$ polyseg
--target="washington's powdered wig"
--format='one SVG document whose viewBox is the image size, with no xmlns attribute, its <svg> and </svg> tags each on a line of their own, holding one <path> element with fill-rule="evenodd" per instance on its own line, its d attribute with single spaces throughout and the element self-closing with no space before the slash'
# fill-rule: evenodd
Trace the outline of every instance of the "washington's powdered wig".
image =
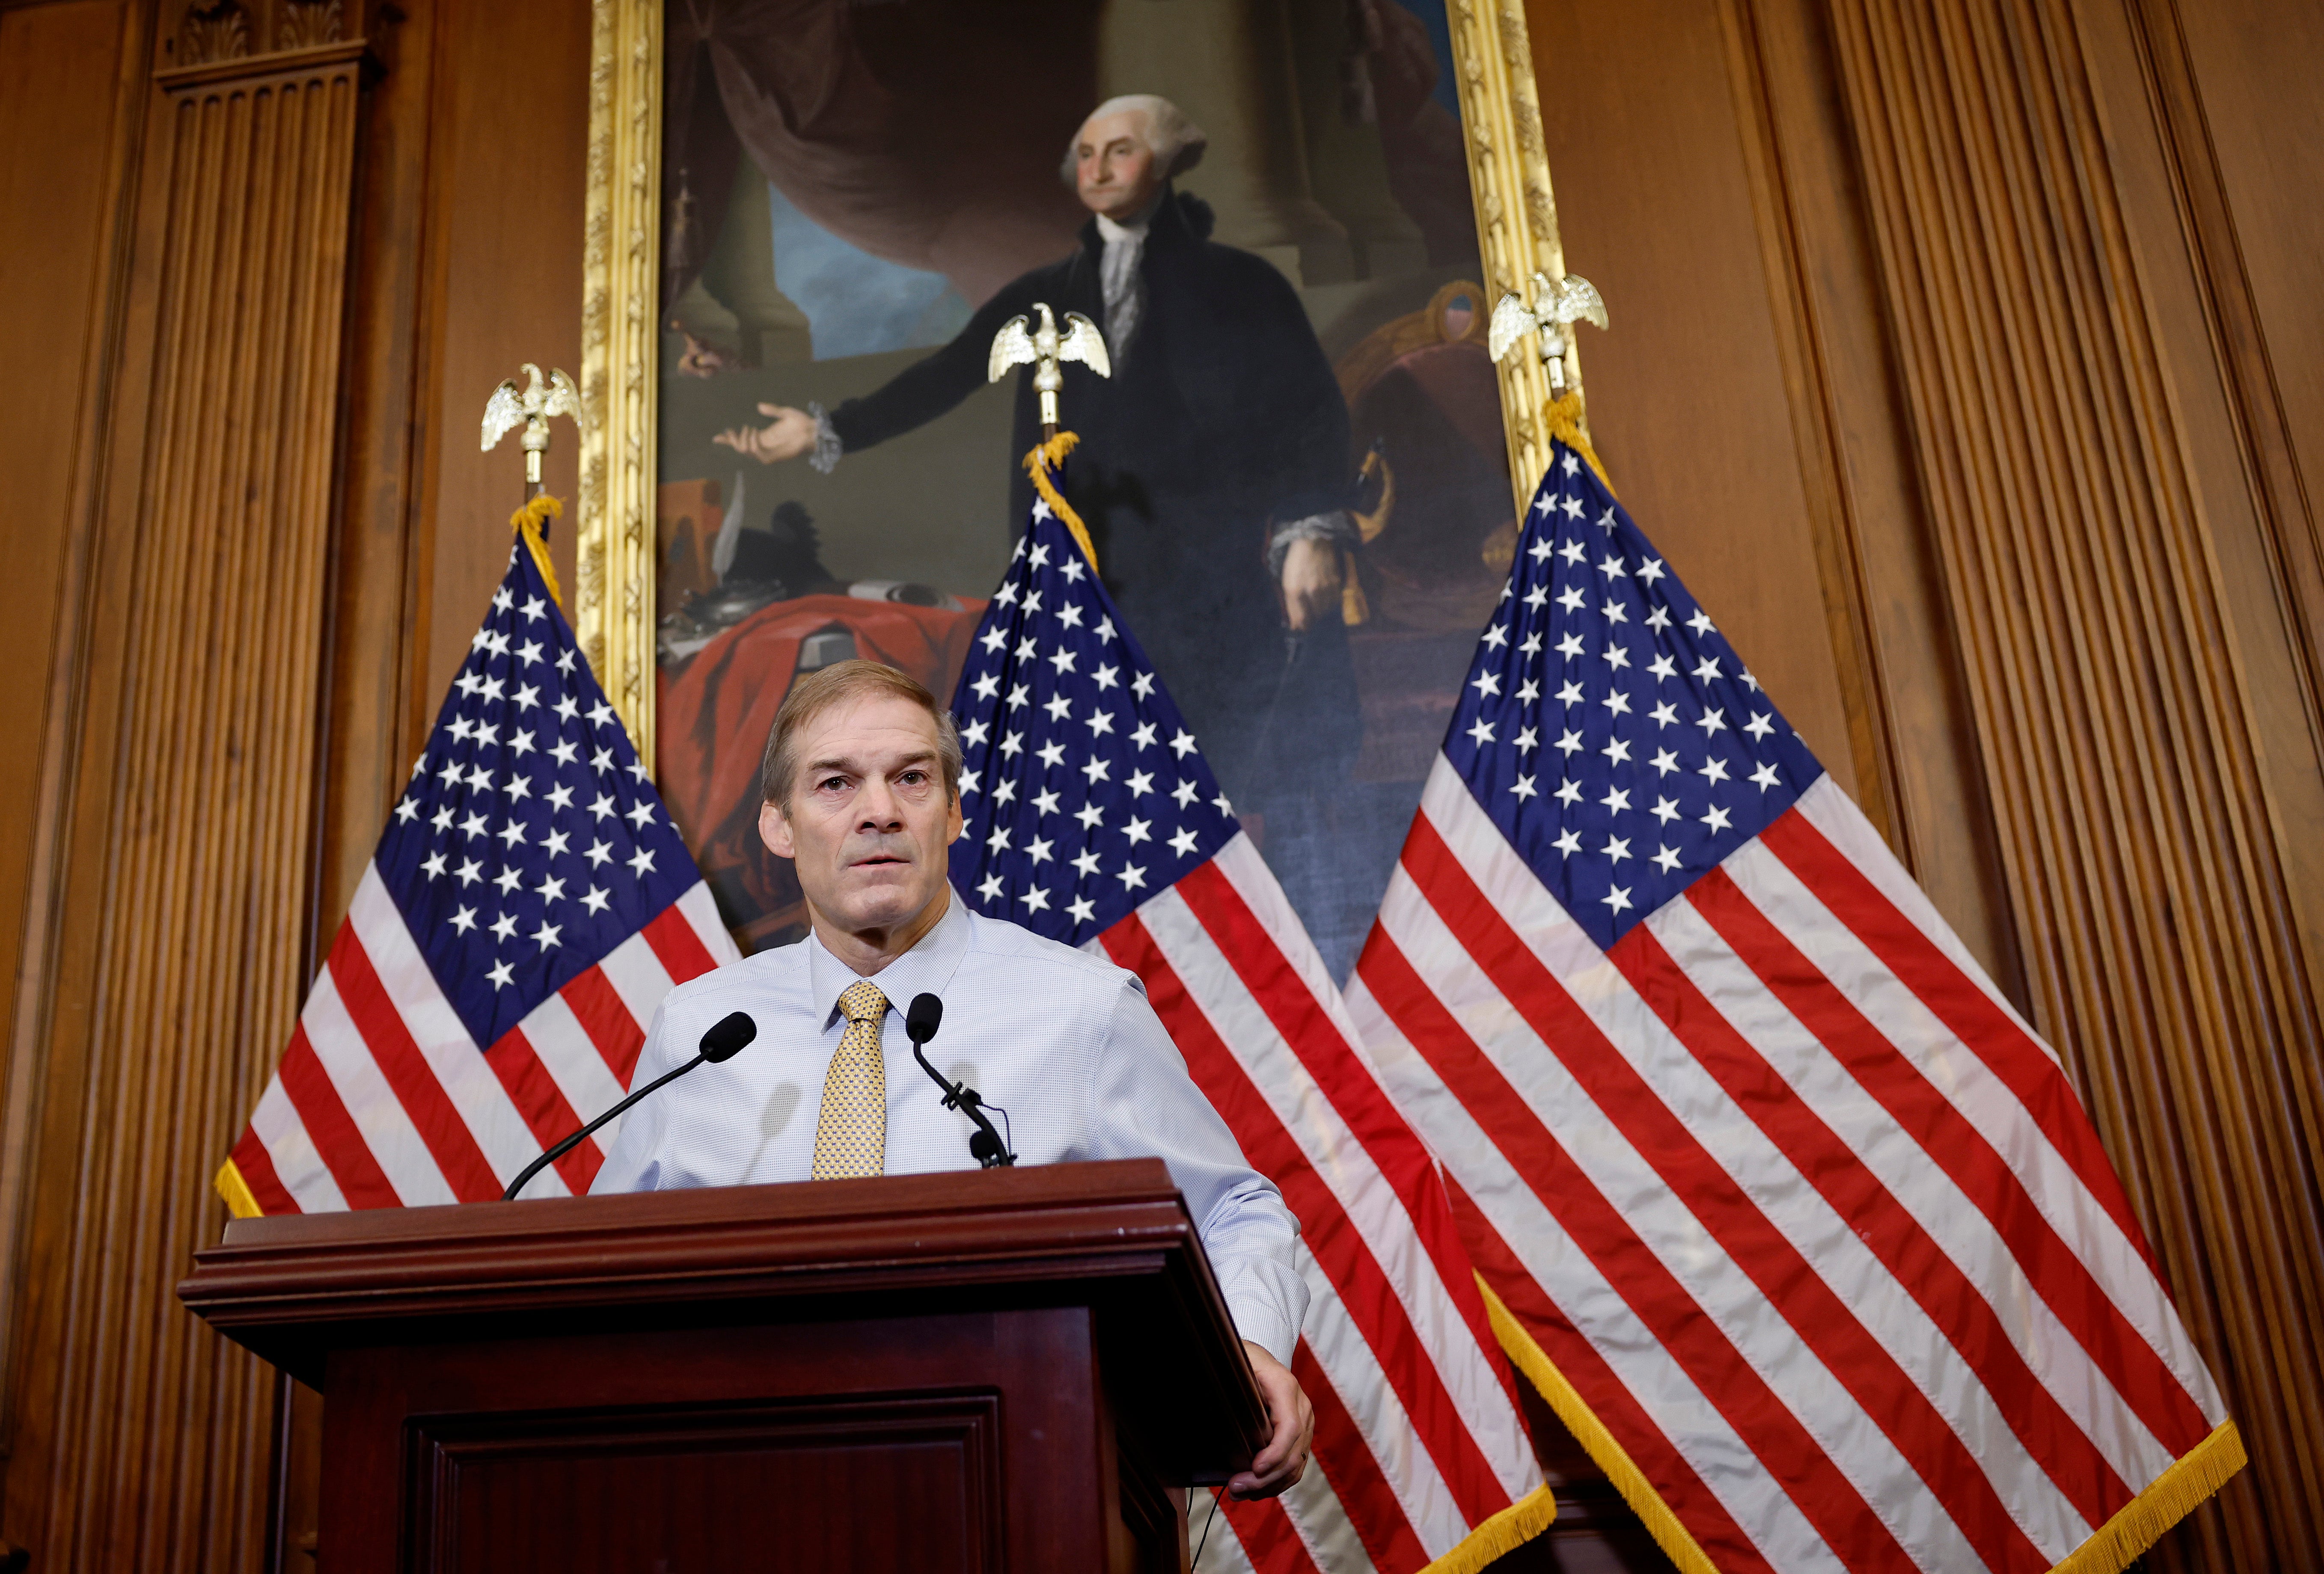
<svg viewBox="0 0 2324 1574">
<path fill-rule="evenodd" d="M 1101 104 L 1090 113 L 1067 145 L 1061 168 L 1061 178 L 1068 187 L 1077 186 L 1077 152 L 1081 129 L 1098 117 L 1116 111 L 1135 110 L 1142 113 L 1143 124 L 1139 135 L 1164 177 L 1176 177 L 1198 164 L 1207 145 L 1207 136 L 1170 100 L 1150 93 L 1118 96 Z"/>
<path fill-rule="evenodd" d="M 796 741 L 801 732 L 821 714 L 836 705 L 865 698 L 890 697 L 904 698 L 926 709 L 936 722 L 938 758 L 947 794 L 957 799 L 964 756 L 954 720 L 924 685 L 899 668 L 866 659 L 854 658 L 838 662 L 798 680 L 780 704 L 767 742 L 762 761 L 761 786 L 763 800 L 787 812 L 797 770 Z"/>
</svg>

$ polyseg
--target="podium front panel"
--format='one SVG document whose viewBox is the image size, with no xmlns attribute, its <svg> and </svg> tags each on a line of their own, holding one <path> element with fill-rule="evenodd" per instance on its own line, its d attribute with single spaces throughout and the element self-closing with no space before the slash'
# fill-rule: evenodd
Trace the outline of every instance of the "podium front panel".
<svg viewBox="0 0 2324 1574">
<path fill-rule="evenodd" d="M 461 1344 L 335 1351 L 326 1417 L 321 1569 L 330 1574 L 651 1574 L 744 1568 L 809 1574 L 844 1569 L 982 1570 L 1103 1567 L 1114 1487 L 1089 1312 L 1068 1309 Z"/>
</svg>

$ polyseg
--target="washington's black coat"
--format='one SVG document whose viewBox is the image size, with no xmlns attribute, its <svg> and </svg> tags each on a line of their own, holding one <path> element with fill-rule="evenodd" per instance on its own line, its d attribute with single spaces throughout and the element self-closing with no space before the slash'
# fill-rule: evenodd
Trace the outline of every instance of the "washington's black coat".
<svg viewBox="0 0 2324 1574">
<path fill-rule="evenodd" d="M 1145 314 L 1108 381 L 1073 363 L 1065 365 L 1061 425 L 1082 437 L 1067 468 L 1066 496 L 1090 529 L 1106 583 L 1231 793 L 1263 793 L 1288 760 L 1342 772 L 1353 723 L 1344 641 L 1335 620 L 1286 674 L 1283 617 L 1266 557 L 1270 524 L 1344 507 L 1352 474 L 1347 410 L 1332 370 L 1291 285 L 1262 258 L 1208 240 L 1212 215 L 1198 199 L 1172 192 L 1158 206 L 1143 250 Z M 846 452 L 861 450 L 939 417 L 986 382 L 990 347 L 1001 325 L 1038 301 L 1102 322 L 1102 240 L 1092 219 L 1070 257 L 1023 275 L 992 297 L 952 343 L 830 416 Z M 1013 519 L 1024 520 L 1033 497 L 1020 461 L 1038 440 L 1038 402 L 1028 370 L 1019 377 L 1011 453 Z M 1286 723 L 1261 759 L 1261 734 L 1274 712 Z"/>
</svg>

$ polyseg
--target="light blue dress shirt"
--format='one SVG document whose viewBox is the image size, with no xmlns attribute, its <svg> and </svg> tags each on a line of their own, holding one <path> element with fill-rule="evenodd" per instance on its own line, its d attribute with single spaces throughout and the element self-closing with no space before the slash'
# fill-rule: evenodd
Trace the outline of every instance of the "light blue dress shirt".
<svg viewBox="0 0 2324 1574">
<path fill-rule="evenodd" d="M 1309 1294 L 1293 1263 L 1298 1226 L 1275 1185 L 1250 1168 L 1225 1123 L 1195 1085 L 1133 972 L 1004 921 L 974 915 L 956 900 L 920 943 L 873 977 L 892 1005 L 881 1023 L 887 1098 L 885 1166 L 889 1174 L 973 1168 L 967 1117 L 942 1107 L 940 1092 L 914 1060 L 903 1017 L 918 993 L 934 993 L 945 1002 L 942 1027 L 927 1050 L 936 1068 L 978 1090 L 1022 1164 L 1160 1156 L 1188 1205 L 1240 1333 L 1288 1365 Z M 813 937 L 758 954 L 677 986 L 659 1007 L 632 1078 L 637 1087 L 694 1057 L 704 1032 L 732 1011 L 747 1011 L 759 1025 L 756 1040 L 728 1063 L 704 1066 L 644 1100 L 624 1117 L 591 1190 L 604 1192 L 802 1181 L 809 1178 L 822 1087 L 845 1025 L 836 1002 L 858 976 Z"/>
</svg>

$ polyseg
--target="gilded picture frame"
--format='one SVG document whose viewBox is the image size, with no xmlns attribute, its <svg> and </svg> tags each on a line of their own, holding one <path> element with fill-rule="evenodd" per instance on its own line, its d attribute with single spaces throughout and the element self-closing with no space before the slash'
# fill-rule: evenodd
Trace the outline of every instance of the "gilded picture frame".
<svg viewBox="0 0 2324 1574">
<path fill-rule="evenodd" d="M 654 492 L 657 431 L 656 358 L 663 0 L 593 0 L 591 108 L 587 151 L 581 393 L 584 410 L 574 611 L 578 639 L 644 759 L 654 760 L 656 618 Z M 1536 85 L 1534 59 L 1520 0 L 1447 0 L 1456 86 L 1486 290 L 1492 299 L 1512 290 L 1530 297 L 1533 273 L 1563 278 L 1563 261 Z M 1497 365 L 1515 506 L 1521 514 L 1549 453 L 1543 408 L 1551 395 L 1548 371 L 1536 355 L 1512 354 Z M 1581 366 L 1569 337 L 1564 376 L 1578 391 Z"/>
</svg>

